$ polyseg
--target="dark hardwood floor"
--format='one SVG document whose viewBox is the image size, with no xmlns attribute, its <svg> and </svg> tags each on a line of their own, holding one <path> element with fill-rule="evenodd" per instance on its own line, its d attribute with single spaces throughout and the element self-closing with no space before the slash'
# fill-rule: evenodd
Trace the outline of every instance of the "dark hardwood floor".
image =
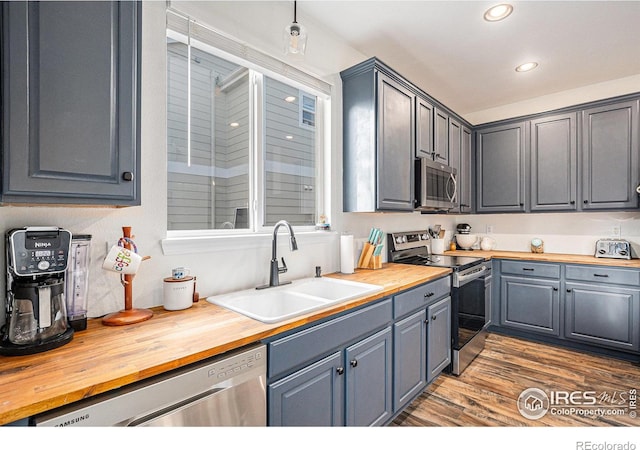
<svg viewBox="0 0 640 450">
<path fill-rule="evenodd" d="M 630 394 L 636 391 L 640 394 L 640 364 L 584 353 L 496 334 L 488 334 L 485 349 L 459 377 L 444 373 L 393 422 L 392 426 L 556 426 L 564 427 L 577 426 L 640 426 L 640 418 L 635 417 L 635 411 L 630 402 Z M 538 420 L 526 419 L 518 410 L 517 401 L 522 391 L 529 388 L 539 388 L 549 395 L 559 392 L 576 392 L 574 399 L 578 401 L 583 392 L 588 391 L 586 402 L 595 397 L 595 406 L 574 406 L 584 411 L 604 410 L 624 412 L 620 415 L 578 413 L 565 409 L 560 410 L 566 414 L 552 413 L 553 403 L 546 414 Z"/>
</svg>

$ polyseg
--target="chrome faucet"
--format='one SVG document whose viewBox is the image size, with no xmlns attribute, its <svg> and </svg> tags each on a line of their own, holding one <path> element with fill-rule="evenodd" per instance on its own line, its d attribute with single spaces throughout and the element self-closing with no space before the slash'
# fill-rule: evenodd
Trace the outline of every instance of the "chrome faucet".
<svg viewBox="0 0 640 450">
<path fill-rule="evenodd" d="M 277 256 L 277 233 L 280 226 L 286 226 L 290 235 L 290 247 L 291 251 L 295 251 L 298 249 L 296 239 L 291 225 L 286 220 L 281 220 L 275 224 L 273 232 L 272 245 L 272 257 L 270 263 L 270 276 L 269 283 L 270 284 L 256 287 L 256 289 L 263 289 L 292 283 L 290 281 L 286 282 L 279 282 L 279 274 L 287 272 L 287 267 L 283 257 L 281 258 L 283 266 L 279 267 Z"/>
</svg>

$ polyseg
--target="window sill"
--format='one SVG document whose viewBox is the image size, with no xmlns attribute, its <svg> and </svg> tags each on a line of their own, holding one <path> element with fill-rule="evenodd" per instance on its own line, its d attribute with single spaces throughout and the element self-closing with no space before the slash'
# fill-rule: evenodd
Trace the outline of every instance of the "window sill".
<svg viewBox="0 0 640 450">
<path fill-rule="evenodd" d="M 164 255 L 178 255 L 202 253 L 263 248 L 269 248 L 272 244 L 273 233 L 214 236 L 182 237 L 166 238 L 161 241 L 162 250 Z M 295 235 L 297 241 L 301 248 L 306 244 L 326 243 L 337 239 L 339 233 L 332 231 L 313 231 L 309 232 L 296 232 Z M 279 243 L 288 245 L 288 239 L 286 239 L 285 233 L 278 233 Z"/>
</svg>

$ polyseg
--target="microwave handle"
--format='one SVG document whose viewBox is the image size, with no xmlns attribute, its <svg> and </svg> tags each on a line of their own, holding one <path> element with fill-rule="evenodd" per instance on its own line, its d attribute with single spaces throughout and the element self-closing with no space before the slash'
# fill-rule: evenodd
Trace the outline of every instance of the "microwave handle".
<svg viewBox="0 0 640 450">
<path fill-rule="evenodd" d="M 457 181 L 453 173 L 450 173 L 450 178 L 447 183 L 447 189 L 446 187 L 447 195 L 451 203 L 455 203 L 457 196 Z M 450 197 L 449 195 L 449 182 L 450 180 L 453 184 L 454 190 L 453 188 L 453 193 Z"/>
</svg>

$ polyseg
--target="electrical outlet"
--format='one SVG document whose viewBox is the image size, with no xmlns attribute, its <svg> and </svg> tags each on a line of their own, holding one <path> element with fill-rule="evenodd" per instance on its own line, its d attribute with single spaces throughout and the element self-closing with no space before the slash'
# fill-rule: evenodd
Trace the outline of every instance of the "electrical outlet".
<svg viewBox="0 0 640 450">
<path fill-rule="evenodd" d="M 614 225 L 612 229 L 612 233 L 613 237 L 620 237 L 621 233 L 621 226 L 619 225 Z"/>
<path fill-rule="evenodd" d="M 493 225 L 487 225 L 486 228 L 486 233 L 488 234 L 492 234 L 493 232 Z"/>
</svg>

